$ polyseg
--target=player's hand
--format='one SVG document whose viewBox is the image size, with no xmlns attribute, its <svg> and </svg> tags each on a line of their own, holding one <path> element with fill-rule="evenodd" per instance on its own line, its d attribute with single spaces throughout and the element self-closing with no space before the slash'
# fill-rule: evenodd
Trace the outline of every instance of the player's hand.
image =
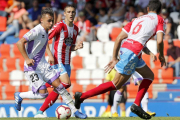
<svg viewBox="0 0 180 120">
<path fill-rule="evenodd" d="M 118 62 L 120 60 L 116 59 L 111 60 L 108 64 L 108 65 L 105 66 L 105 72 L 108 73 L 106 72 L 110 73 L 111 71 Z"/>
<path fill-rule="evenodd" d="M 82 49 L 83 47 L 83 41 L 78 41 L 76 47 L 76 49 Z"/>
<path fill-rule="evenodd" d="M 166 66 L 166 62 L 164 56 L 159 55 L 159 59 L 161 63 L 161 67 Z"/>
<path fill-rule="evenodd" d="M 48 63 L 51 65 L 54 65 L 54 58 L 50 56 L 48 59 Z"/>
<path fill-rule="evenodd" d="M 152 53 L 150 53 L 151 59 L 152 57 L 153 62 L 157 61 L 157 57 Z"/>
<path fill-rule="evenodd" d="M 26 62 L 27 65 L 30 66 L 34 66 L 34 62 L 35 63 L 33 59 L 27 59 Z"/>
</svg>

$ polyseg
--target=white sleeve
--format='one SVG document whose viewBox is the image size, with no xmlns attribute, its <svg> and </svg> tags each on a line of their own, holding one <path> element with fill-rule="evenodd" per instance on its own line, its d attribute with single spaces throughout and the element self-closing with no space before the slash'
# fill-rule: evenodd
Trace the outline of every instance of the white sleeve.
<svg viewBox="0 0 180 120">
<path fill-rule="evenodd" d="M 26 33 L 23 37 L 28 41 L 34 40 L 38 35 L 38 30 L 34 29 L 31 29 L 30 31 Z"/>
</svg>

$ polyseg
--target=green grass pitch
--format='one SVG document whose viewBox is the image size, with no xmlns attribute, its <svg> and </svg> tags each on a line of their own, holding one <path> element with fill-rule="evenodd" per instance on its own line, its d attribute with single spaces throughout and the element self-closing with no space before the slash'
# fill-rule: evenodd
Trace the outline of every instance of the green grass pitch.
<svg viewBox="0 0 180 120">
<path fill-rule="evenodd" d="M 122 117 L 112 118 L 98 117 L 90 117 L 86 119 L 89 120 L 143 120 L 141 118 L 137 117 Z M 56 118 L 45 118 L 41 119 L 35 118 L 0 118 L 0 120 L 59 120 Z M 154 117 L 150 120 L 180 120 L 180 117 Z M 73 117 L 68 120 L 81 120 L 83 119 L 78 119 Z M 64 120 L 66 119 L 61 119 Z"/>
</svg>

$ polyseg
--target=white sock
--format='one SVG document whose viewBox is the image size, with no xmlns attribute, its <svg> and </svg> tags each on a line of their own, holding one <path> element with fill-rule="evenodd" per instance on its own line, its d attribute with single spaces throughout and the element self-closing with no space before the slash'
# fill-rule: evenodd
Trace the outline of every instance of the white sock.
<svg viewBox="0 0 180 120">
<path fill-rule="evenodd" d="M 65 102 L 70 108 L 72 112 L 73 113 L 77 111 L 77 110 L 74 105 L 74 102 L 71 96 L 68 92 L 61 83 L 56 89 L 58 92 L 62 97 L 62 98 Z"/>
<path fill-rule="evenodd" d="M 122 93 L 118 90 L 117 90 L 114 96 L 114 98 L 113 105 L 111 109 L 112 109 L 112 114 L 118 111 L 117 110 L 117 109 L 122 97 Z"/>
<path fill-rule="evenodd" d="M 143 110 L 146 112 L 148 111 L 148 92 L 146 92 L 141 102 Z"/>
<path fill-rule="evenodd" d="M 24 98 L 33 99 L 43 99 L 47 97 L 48 95 L 48 93 L 42 94 L 38 93 L 34 93 L 31 91 L 27 91 L 29 92 L 21 92 L 19 95 L 20 97 L 24 99 Z"/>
</svg>

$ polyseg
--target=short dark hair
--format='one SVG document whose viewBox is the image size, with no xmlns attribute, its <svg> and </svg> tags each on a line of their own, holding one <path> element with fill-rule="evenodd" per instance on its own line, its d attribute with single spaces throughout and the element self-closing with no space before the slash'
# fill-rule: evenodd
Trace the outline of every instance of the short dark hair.
<svg viewBox="0 0 180 120">
<path fill-rule="evenodd" d="M 73 5 L 68 4 L 68 5 L 65 6 L 64 10 L 65 12 L 66 8 L 71 7 L 75 9 L 77 8 Z"/>
<path fill-rule="evenodd" d="M 41 17 L 46 14 L 49 14 L 50 16 L 54 16 L 54 13 L 52 9 L 48 7 L 47 7 L 43 9 L 42 9 L 41 13 Z"/>
<path fill-rule="evenodd" d="M 150 0 L 148 5 L 149 9 L 149 11 L 156 11 L 156 12 L 158 15 L 161 11 L 161 6 L 162 6 L 160 1 L 158 0 Z"/>
</svg>

